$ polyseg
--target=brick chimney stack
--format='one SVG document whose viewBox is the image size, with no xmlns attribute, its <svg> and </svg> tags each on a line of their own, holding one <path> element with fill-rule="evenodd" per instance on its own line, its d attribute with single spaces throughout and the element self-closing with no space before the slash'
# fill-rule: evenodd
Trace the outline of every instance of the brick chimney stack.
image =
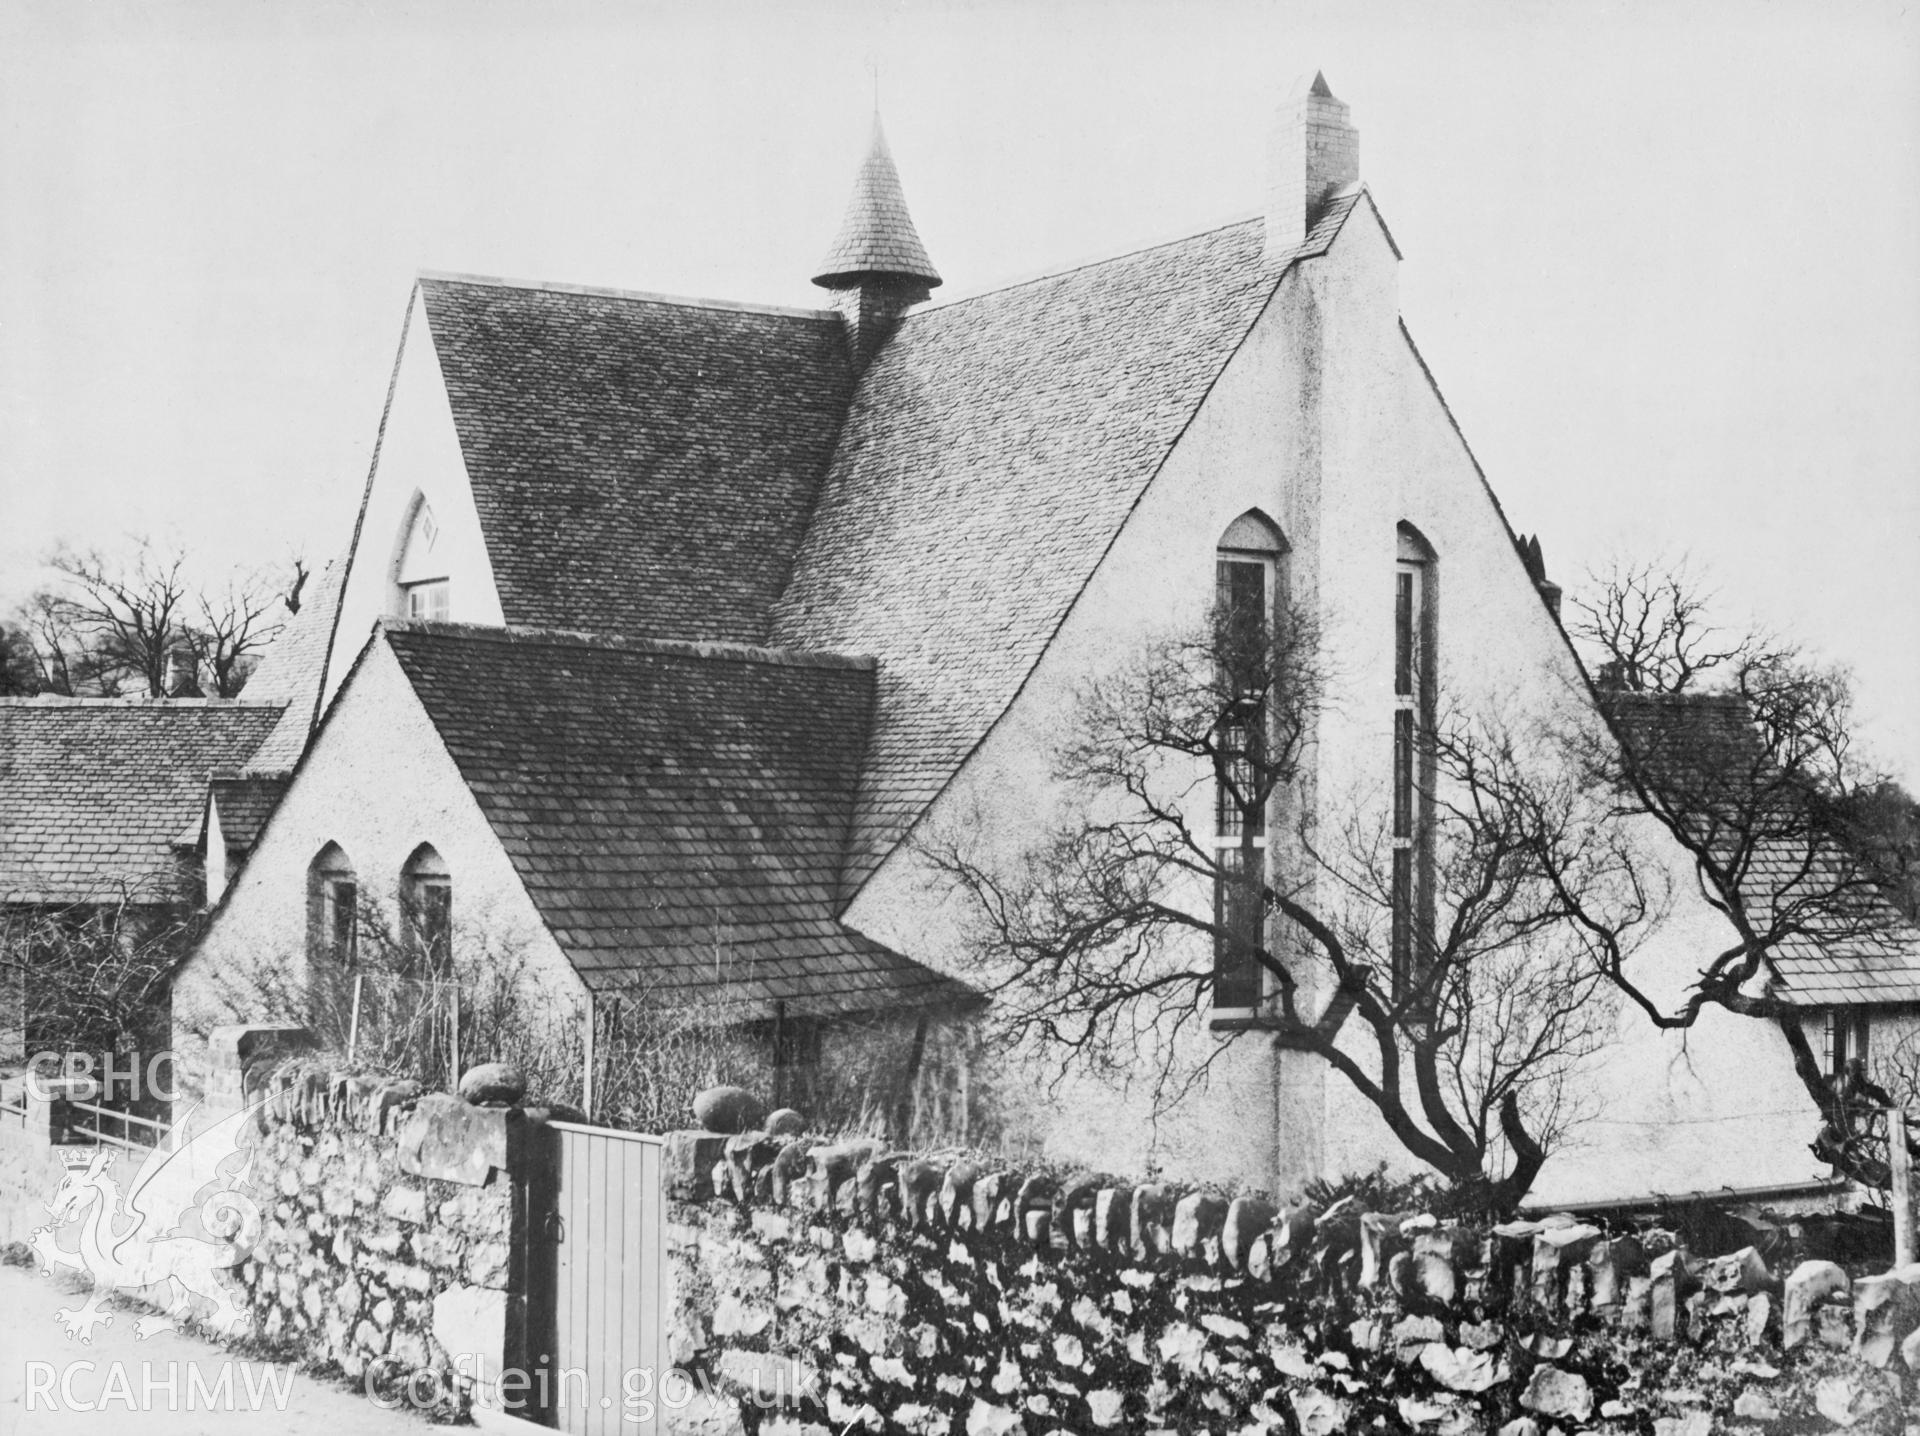
<svg viewBox="0 0 1920 1436">
<path fill-rule="evenodd" d="M 1266 251 L 1275 259 L 1301 243 L 1332 196 L 1358 181 L 1358 133 L 1350 123 L 1348 106 L 1334 97 L 1323 75 L 1316 72 L 1309 86 L 1281 107 L 1273 134 L 1269 160 L 1269 185 L 1266 213 Z"/>
</svg>

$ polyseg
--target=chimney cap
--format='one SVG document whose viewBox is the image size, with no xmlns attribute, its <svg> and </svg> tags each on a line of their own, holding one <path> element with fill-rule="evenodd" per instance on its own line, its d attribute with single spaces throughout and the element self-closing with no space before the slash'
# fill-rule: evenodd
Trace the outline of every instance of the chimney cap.
<svg viewBox="0 0 1920 1436">
<path fill-rule="evenodd" d="M 876 112 L 868 153 L 857 175 L 841 229 L 812 282 L 830 290 L 852 289 L 874 280 L 907 282 L 931 289 L 943 283 L 928 256 L 908 211 L 900 179 Z"/>
</svg>

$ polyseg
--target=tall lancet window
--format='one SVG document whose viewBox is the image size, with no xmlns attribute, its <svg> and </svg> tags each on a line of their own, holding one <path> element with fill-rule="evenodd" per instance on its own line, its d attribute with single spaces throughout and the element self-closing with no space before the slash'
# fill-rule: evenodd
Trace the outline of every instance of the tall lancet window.
<svg viewBox="0 0 1920 1436">
<path fill-rule="evenodd" d="M 1215 1009 L 1253 1009 L 1264 996 L 1265 900 L 1270 802 L 1274 784 L 1267 754 L 1273 672 L 1273 627 L 1283 579 L 1284 542 L 1277 526 L 1251 510 L 1230 525 L 1217 546 L 1214 639 L 1222 703 L 1215 744 L 1214 905 L 1215 941 L 1213 1002 Z"/>
<path fill-rule="evenodd" d="M 445 551 L 441 547 L 442 533 L 430 504 L 423 496 L 415 499 L 402 539 L 395 572 L 398 593 L 396 611 L 399 617 L 438 620 L 448 619 L 450 608 L 450 580 Z"/>
<path fill-rule="evenodd" d="M 1432 729 L 1435 699 L 1435 627 L 1437 568 L 1432 549 L 1411 525 L 1400 524 L 1395 578 L 1392 800 L 1392 890 L 1391 957 L 1396 991 L 1404 991 L 1419 971 L 1431 937 Z"/>
</svg>

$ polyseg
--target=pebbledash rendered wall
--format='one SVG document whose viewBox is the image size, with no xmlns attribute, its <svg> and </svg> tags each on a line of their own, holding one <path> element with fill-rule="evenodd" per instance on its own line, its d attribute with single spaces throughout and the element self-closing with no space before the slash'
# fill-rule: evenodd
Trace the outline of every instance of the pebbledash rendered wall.
<svg viewBox="0 0 1920 1436">
<path fill-rule="evenodd" d="M 1595 718 L 1566 643 L 1515 553 L 1510 530 L 1400 322 L 1395 250 L 1370 200 L 1360 201 L 1326 254 L 1293 268 L 1150 485 L 1019 695 L 923 822 L 932 835 L 991 833 L 994 853 L 1010 857 L 1039 836 L 1052 815 L 1052 755 L 1088 682 L 1160 635 L 1200 621 L 1214 596 L 1216 544 L 1235 516 L 1258 507 L 1285 532 L 1292 593 L 1319 614 L 1330 673 L 1307 799 L 1325 831 L 1335 831 L 1357 804 L 1383 804 L 1392 747 L 1392 586 L 1399 522 L 1415 524 L 1437 553 L 1438 681 L 1447 701 L 1500 714 L 1517 730 L 1558 711 Z M 1581 1075 L 1597 1116 L 1548 1162 L 1536 1189 L 1558 1201 L 1617 1199 L 1653 1192 L 1797 1182 L 1823 1174 L 1807 1153 L 1818 1115 L 1794 1077 L 1784 1039 L 1769 1023 L 1710 1016 L 1691 1034 L 1664 1034 L 1623 1010 L 1618 1041 Z M 1156 1118 L 1146 1098 L 1151 1081 L 1077 1081 L 1018 1117 L 1060 1161 L 1098 1161 L 1286 1192 L 1314 1178 L 1410 1162 L 1373 1110 L 1314 1056 L 1280 1050 L 1257 1030 L 1238 1037 L 1198 1092 Z M 849 906 L 845 921 L 874 939 L 965 979 L 972 967 L 961 908 L 910 841 L 897 849 Z M 1732 938 L 1679 871 L 1672 921 L 1633 963 L 1640 980 L 1664 1001 Z M 1190 1064 L 1218 1039 L 1199 1033 L 1179 1061 Z M 1364 1066 L 1375 1058 L 1356 1034 L 1354 1054 Z"/>
<path fill-rule="evenodd" d="M 452 886 L 456 952 L 481 951 L 517 965 L 525 981 L 528 1016 L 570 1026 L 585 999 L 584 988 L 539 916 L 511 863 L 390 651 L 376 643 L 364 656 L 358 681 L 331 710 L 292 787 L 262 833 L 256 851 L 220 904 L 204 937 L 174 979 L 174 1046 L 180 1057 L 180 1087 L 190 1097 L 199 1095 L 207 1033 L 217 1025 L 306 1018 L 288 999 L 300 990 L 307 957 L 309 864 L 327 843 L 338 843 L 353 866 L 362 898 L 396 915 L 402 867 L 421 843 L 431 844 L 446 863 Z M 406 793 L 403 803 L 369 801 L 369 795 Z"/>
<path fill-rule="evenodd" d="M 1263 1202 L 1174 1187 L 978 1166 L 963 1158 L 920 1159 L 869 1143 L 687 1133 L 669 1135 L 675 1358 L 736 1409 L 732 1420 L 708 1407 L 702 1428 L 806 1436 L 853 1431 L 959 1436 L 1093 1432 L 1231 1433 L 1385 1431 L 1536 1436 L 1557 1431 L 1693 1436 L 1759 1430 L 1915 1432 L 1920 1394 L 1920 1265 L 1852 1281 L 1836 1263 L 1795 1252 L 1787 1232 L 1756 1221 L 1753 1244 L 1713 1255 L 1685 1250 L 1671 1231 L 1613 1235 L 1564 1215 L 1479 1229 L 1422 1215 L 1367 1212 L 1352 1200 L 1280 1211 Z"/>
</svg>

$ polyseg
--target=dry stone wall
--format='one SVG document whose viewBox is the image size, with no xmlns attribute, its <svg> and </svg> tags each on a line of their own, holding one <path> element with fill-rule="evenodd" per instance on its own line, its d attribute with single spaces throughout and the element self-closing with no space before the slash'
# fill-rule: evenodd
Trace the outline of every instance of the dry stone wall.
<svg viewBox="0 0 1920 1436">
<path fill-rule="evenodd" d="M 1661 1231 L 1615 1234 L 1565 1216 L 1480 1229 L 1419 1214 L 1366 1212 L 1354 1201 L 1279 1210 L 1259 1199 L 990 1168 L 961 1155 L 918 1157 L 868 1143 L 676 1132 L 668 1138 L 676 1361 L 731 1399 L 740 1428 L 783 1433 L 865 1430 L 945 1436 L 1067 1432 L 1498 1432 L 1516 1436 L 1593 1431 L 1705 1436 L 1709 1431 L 1850 1429 L 1920 1434 L 1920 1266 L 1855 1282 L 1836 1264 L 1754 1246 L 1706 1257 Z"/>
<path fill-rule="evenodd" d="M 263 1223 L 251 1255 L 237 1270 L 255 1317 L 255 1331 L 270 1344 L 297 1347 L 312 1359 L 360 1380 L 401 1382 L 428 1371 L 448 1413 L 463 1410 L 480 1363 L 496 1371 L 525 1301 L 513 1293 L 524 1208 L 507 1173 L 512 1130 L 526 1119 L 520 1111 L 478 1109 L 448 1094 L 423 1094 L 417 1083 L 312 1072 L 296 1079 L 259 1111 L 248 1186 L 261 1202 Z"/>
</svg>

